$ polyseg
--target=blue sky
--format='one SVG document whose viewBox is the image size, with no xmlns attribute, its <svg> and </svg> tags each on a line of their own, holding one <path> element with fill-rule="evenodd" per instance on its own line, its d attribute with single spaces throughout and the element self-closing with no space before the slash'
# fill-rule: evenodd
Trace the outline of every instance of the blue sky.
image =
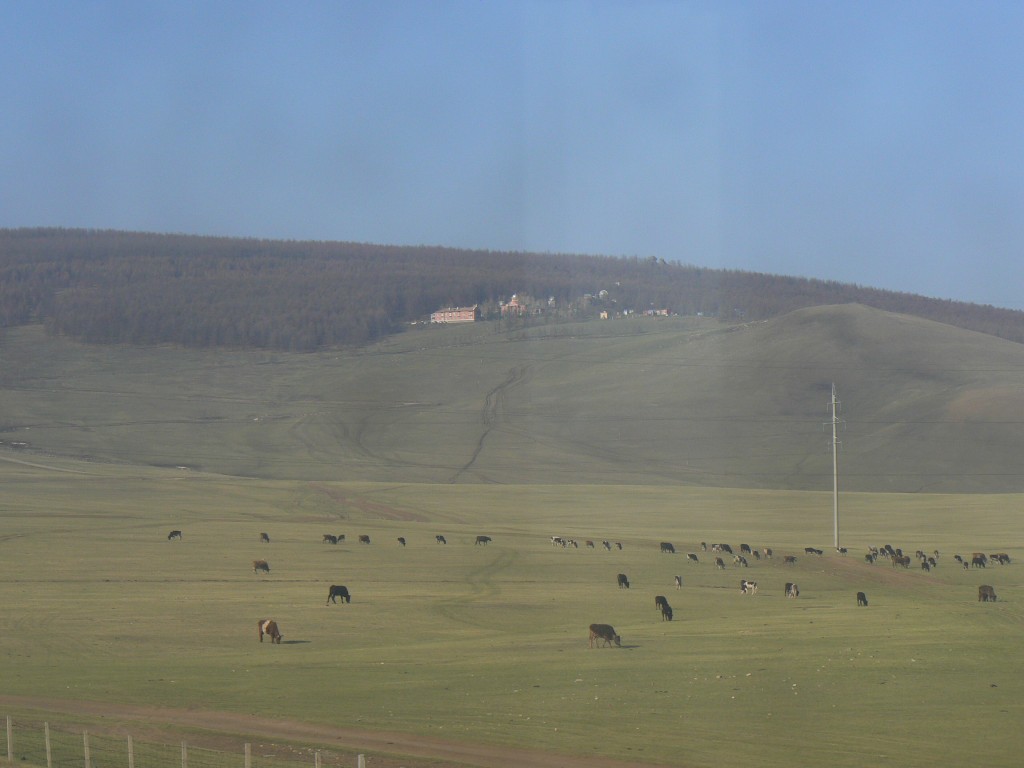
<svg viewBox="0 0 1024 768">
<path fill-rule="evenodd" d="M 1024 310 L 1024 4 L 1012 2 L 426 2 L 52 2 L 5 0 L 0 7 L 0 227 L 63 226 L 306 240 L 334 240 L 663 258 L 688 264 L 820 278 Z"/>
</svg>

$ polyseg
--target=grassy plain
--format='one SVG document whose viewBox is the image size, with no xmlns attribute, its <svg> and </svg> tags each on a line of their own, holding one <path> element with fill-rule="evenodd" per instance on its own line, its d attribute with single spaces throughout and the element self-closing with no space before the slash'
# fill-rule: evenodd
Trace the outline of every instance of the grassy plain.
<svg viewBox="0 0 1024 768">
<path fill-rule="evenodd" d="M 854 766 L 894 759 L 905 765 L 978 762 L 1009 766 L 1019 762 L 1024 678 L 1020 641 L 1024 618 L 1024 580 L 1019 573 L 1021 496 L 844 495 L 842 514 L 846 558 L 832 552 L 830 494 L 672 487 L 439 485 L 266 481 L 56 460 L 0 464 L 0 546 L 4 694 L 221 710 L 673 765 Z M 932 574 L 863 563 L 866 546 L 884 544 L 943 552 Z M 773 547 L 776 558 L 718 571 L 698 546 L 701 541 Z M 1009 552 L 1013 565 L 964 572 L 951 557 L 974 550 Z M 623 637 L 623 648 L 588 649 L 586 627 L 591 622 L 611 622 Z M 276 617 L 285 635 L 280 647 L 257 642 L 256 620 Z M 597 548 L 553 549 L 552 534 L 595 540 Z M 348 584 L 353 603 L 325 606 L 328 585 Z M 663 623 L 654 609 L 654 595 L 667 595 L 677 620 Z M 977 603 L 979 583 L 994 584 L 999 603 Z M 743 576 L 760 582 L 757 596 L 741 596 L 737 584 Z M 253 558 L 269 560 L 269 577 L 252 573 Z M 799 600 L 782 597 L 786 580 L 800 584 Z M 324 532 L 347 534 L 345 545 L 320 542 Z M 632 589 L 616 588 L 616 573 L 628 573 Z M 659 553 L 661 540 L 673 541 L 680 554 Z M 856 590 L 869 594 L 868 608 L 854 606 Z M 822 558 L 804 556 L 805 545 L 826 550 Z M 494 537 L 487 547 L 472 544 L 479 532 Z M 602 539 L 623 543 L 623 550 L 604 551 Z M 171 528 L 184 530 L 183 541 L 166 541 Z M 798 554 L 796 566 L 783 566 L 781 554 Z M 355 544 L 357 534 L 370 534 L 372 545 Z M 689 550 L 698 553 L 700 565 L 685 562 Z"/>
</svg>

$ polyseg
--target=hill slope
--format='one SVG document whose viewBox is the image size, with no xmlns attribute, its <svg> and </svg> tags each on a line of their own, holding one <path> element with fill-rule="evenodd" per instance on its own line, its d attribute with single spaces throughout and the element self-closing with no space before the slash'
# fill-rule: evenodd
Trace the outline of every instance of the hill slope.
<svg viewBox="0 0 1024 768">
<path fill-rule="evenodd" d="M 264 352 L 203 352 L 171 348 L 91 347 L 48 337 L 37 327 L 10 331 L 1 348 L 0 409 L 4 456 L 51 453 L 107 461 L 186 467 L 219 473 L 272 478 L 451 483 L 564 483 L 682 484 L 827 490 L 833 486 L 827 407 L 834 381 L 842 402 L 841 489 L 846 490 L 965 492 L 1021 491 L 1024 481 L 1018 459 L 1024 444 L 1019 414 L 1024 413 L 1024 346 L 934 322 L 855 305 L 803 309 L 769 321 L 728 326 L 704 319 L 632 320 L 557 325 L 507 332 L 491 324 L 415 331 L 358 352 L 307 355 Z"/>
</svg>

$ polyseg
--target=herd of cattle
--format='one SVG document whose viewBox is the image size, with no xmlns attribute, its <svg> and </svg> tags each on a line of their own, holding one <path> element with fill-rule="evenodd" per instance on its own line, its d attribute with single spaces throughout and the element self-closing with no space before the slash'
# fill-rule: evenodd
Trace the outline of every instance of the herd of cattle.
<svg viewBox="0 0 1024 768">
<path fill-rule="evenodd" d="M 726 569 L 725 555 L 731 555 L 733 566 L 749 568 L 749 558 L 772 560 L 775 552 L 769 547 L 758 549 L 740 543 L 738 555 L 729 544 L 709 544 L 701 541 L 700 552 L 712 552 L 715 569 Z M 888 559 L 893 568 L 909 568 L 913 560 L 901 550 L 887 544 L 880 547 L 869 547 L 864 561 L 873 565 L 880 559 Z M 968 559 L 956 553 L 953 558 L 964 568 L 987 568 L 989 564 L 1008 565 L 1012 561 L 1006 553 L 988 554 L 974 551 Z M 595 623 L 589 626 L 591 649 L 596 639 L 607 647 L 612 645 L 621 646 L 621 637 L 610 624 Z M 260 643 L 266 634 L 273 643 L 281 644 L 282 635 L 274 619 L 260 619 L 257 624 Z M 336 603 L 339 597 L 343 604 L 351 602 L 352 597 L 346 585 L 330 585 L 326 604 Z M 938 565 L 939 553 L 937 549 L 930 554 L 918 549 L 914 555 L 923 570 L 929 572 Z M 655 606 L 664 621 L 673 621 L 674 613 L 665 595 L 655 595 Z M 576 539 L 560 536 L 550 536 L 552 546 L 576 549 L 580 546 Z M 978 602 L 995 602 L 997 598 L 992 585 L 979 585 Z M 755 595 L 758 590 L 758 582 L 741 577 L 740 590 L 741 595 Z M 799 586 L 793 582 L 785 582 L 783 593 L 786 598 L 799 598 Z M 252 561 L 253 573 L 270 573 L 269 563 L 261 558 Z M 337 544 L 346 541 L 346 535 L 326 533 L 322 538 L 323 543 Z M 618 573 L 615 578 L 619 589 L 630 589 L 628 574 Z M 676 547 L 670 542 L 659 542 L 660 553 L 676 554 Z M 859 607 L 869 605 L 866 593 L 858 590 L 855 603 Z M 803 553 L 815 557 L 823 557 L 823 550 L 807 546 Z M 490 536 L 477 535 L 474 545 L 487 545 L 493 540 Z M 176 529 L 169 532 L 167 540 L 183 540 L 182 530 Z M 698 565 L 701 559 L 696 552 L 688 552 L 686 561 Z M 796 565 L 797 555 L 783 555 L 783 565 Z M 357 539 L 360 544 L 370 545 L 370 535 L 361 534 Z M 681 590 L 683 583 L 682 575 L 675 575 L 674 587 Z M 269 533 L 261 532 L 258 537 L 261 543 L 270 543 Z M 448 544 L 446 536 L 439 534 L 434 537 L 437 544 Z M 602 546 L 609 551 L 614 547 L 610 541 L 602 540 Z M 836 551 L 841 556 L 848 554 L 847 548 L 837 546 Z M 585 540 L 585 548 L 597 548 L 593 540 Z M 405 537 L 397 536 L 397 543 L 403 547 L 407 544 Z M 615 542 L 614 548 L 623 550 L 621 542 Z"/>
</svg>

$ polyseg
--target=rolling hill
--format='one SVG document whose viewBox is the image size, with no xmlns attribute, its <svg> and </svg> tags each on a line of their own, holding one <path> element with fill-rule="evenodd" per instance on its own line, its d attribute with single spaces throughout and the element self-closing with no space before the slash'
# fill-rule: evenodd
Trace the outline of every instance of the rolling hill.
<svg viewBox="0 0 1024 768">
<path fill-rule="evenodd" d="M 828 405 L 833 382 L 841 399 L 840 489 L 849 491 L 1010 492 L 1024 489 L 1019 457 L 1024 446 L 1024 345 L 916 317 L 850 304 L 802 309 L 768 320 L 732 325 L 698 317 L 556 324 L 510 330 L 491 323 L 411 331 L 358 350 L 300 354 L 266 351 L 191 350 L 176 346 L 91 346 L 47 335 L 39 325 L 9 329 L 0 345 L 0 455 L 9 460 L 42 460 L 48 455 L 272 479 L 447 483 L 664 484 L 819 490 L 833 488 Z"/>
</svg>

